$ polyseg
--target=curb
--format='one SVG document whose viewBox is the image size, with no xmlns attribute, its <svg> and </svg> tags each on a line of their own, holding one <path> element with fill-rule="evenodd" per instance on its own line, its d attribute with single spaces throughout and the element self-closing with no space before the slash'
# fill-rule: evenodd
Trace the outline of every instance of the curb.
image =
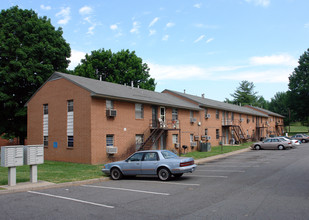
<svg viewBox="0 0 309 220">
<path fill-rule="evenodd" d="M 0 188 L 4 188 L 4 190 L 0 190 L 0 195 L 14 193 L 31 191 L 32 190 L 40 190 L 44 189 L 57 188 L 74 186 L 78 186 L 86 184 L 90 184 L 97 183 L 109 180 L 111 178 L 107 177 L 102 177 L 100 178 L 93 179 L 78 181 L 61 183 L 57 183 L 59 184 L 44 181 L 40 181 L 36 183 L 27 182 L 25 183 L 20 183 L 14 186 L 0 186 Z M 195 160 L 195 164 L 199 165 L 204 164 L 207 162 L 223 158 L 237 154 L 250 151 L 250 148 L 246 148 L 244 149 L 243 149 L 227 153 L 200 159 Z"/>
</svg>

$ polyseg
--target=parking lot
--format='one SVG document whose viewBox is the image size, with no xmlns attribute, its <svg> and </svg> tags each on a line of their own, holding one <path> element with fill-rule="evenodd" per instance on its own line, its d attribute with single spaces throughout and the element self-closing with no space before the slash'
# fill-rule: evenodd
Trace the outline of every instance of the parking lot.
<svg viewBox="0 0 309 220">
<path fill-rule="evenodd" d="M 305 219 L 309 213 L 309 188 L 308 184 L 309 176 L 307 172 L 309 168 L 309 144 L 303 144 L 297 148 L 289 150 L 272 150 L 250 151 L 199 165 L 194 173 L 185 175 L 181 178 L 165 182 L 160 181 L 155 177 L 132 177 L 117 181 L 105 181 L 96 184 L 37 190 L 19 193 L 0 195 L 1 219 L 143 219 L 243 219 L 247 218 L 268 219 L 276 218 L 289 219 Z"/>
</svg>

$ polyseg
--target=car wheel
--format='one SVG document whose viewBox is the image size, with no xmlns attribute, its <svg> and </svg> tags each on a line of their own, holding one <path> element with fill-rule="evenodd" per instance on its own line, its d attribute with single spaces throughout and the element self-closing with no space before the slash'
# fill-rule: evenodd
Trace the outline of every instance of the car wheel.
<svg viewBox="0 0 309 220">
<path fill-rule="evenodd" d="M 175 178 L 179 178 L 184 174 L 182 173 L 178 174 L 174 174 Z"/>
<path fill-rule="evenodd" d="M 260 150 L 261 149 L 260 145 L 255 145 L 254 149 L 255 147 L 255 150 Z"/>
<path fill-rule="evenodd" d="M 123 176 L 123 175 L 119 169 L 117 168 L 112 168 L 111 173 L 111 178 L 114 180 L 120 180 Z"/>
<path fill-rule="evenodd" d="M 279 145 L 278 148 L 280 150 L 284 150 L 286 148 L 282 145 Z"/>
<path fill-rule="evenodd" d="M 307 141 L 303 139 L 301 142 L 304 143 Z"/>
<path fill-rule="evenodd" d="M 171 178 L 171 174 L 169 170 L 166 168 L 161 168 L 158 172 L 158 176 L 160 180 L 165 181 L 169 180 Z"/>
</svg>

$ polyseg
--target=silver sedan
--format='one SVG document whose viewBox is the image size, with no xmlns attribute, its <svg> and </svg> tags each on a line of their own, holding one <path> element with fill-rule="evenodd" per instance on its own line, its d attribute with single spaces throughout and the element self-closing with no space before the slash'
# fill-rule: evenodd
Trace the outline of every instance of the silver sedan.
<svg viewBox="0 0 309 220">
<path fill-rule="evenodd" d="M 269 138 L 261 142 L 252 143 L 251 148 L 256 150 L 265 149 L 276 149 L 283 150 L 287 148 L 291 148 L 292 146 L 292 142 L 290 140 L 286 140 L 283 138 Z"/>
<path fill-rule="evenodd" d="M 157 175 L 161 181 L 165 181 L 170 179 L 172 175 L 178 178 L 182 176 L 184 173 L 193 172 L 196 168 L 193 158 L 179 157 L 175 154 L 170 151 L 166 150 L 150 150 L 146 151 L 140 151 L 135 153 L 125 160 L 106 164 L 105 165 L 102 170 L 103 173 L 110 175 L 113 180 L 117 180 L 121 179 L 125 175 Z"/>
</svg>

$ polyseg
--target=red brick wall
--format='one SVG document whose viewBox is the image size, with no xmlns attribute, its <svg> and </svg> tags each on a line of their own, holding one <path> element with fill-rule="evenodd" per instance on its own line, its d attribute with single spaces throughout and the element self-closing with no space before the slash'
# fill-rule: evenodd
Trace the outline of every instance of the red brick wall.
<svg viewBox="0 0 309 220">
<path fill-rule="evenodd" d="M 90 112 L 91 100 L 90 93 L 87 91 L 64 79 L 60 79 L 47 82 L 35 95 L 28 104 L 28 144 L 43 144 L 43 104 L 48 104 L 49 127 L 48 136 L 48 147 L 45 148 L 45 159 L 47 160 L 66 161 L 84 163 L 91 163 L 91 158 L 90 119 Z M 67 146 L 67 100 L 74 100 L 74 148 L 68 148 Z M 53 148 L 54 142 L 58 142 L 58 148 Z"/>
</svg>

